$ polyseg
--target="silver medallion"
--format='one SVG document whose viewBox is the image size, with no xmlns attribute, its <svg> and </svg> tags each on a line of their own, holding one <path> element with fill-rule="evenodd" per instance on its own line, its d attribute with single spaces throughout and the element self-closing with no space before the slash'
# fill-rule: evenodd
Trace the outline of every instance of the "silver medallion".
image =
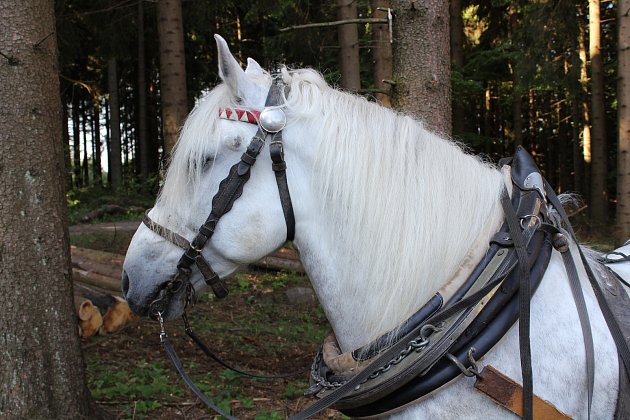
<svg viewBox="0 0 630 420">
<path fill-rule="evenodd" d="M 275 133 L 281 131 L 285 127 L 286 123 L 286 117 L 285 113 L 282 109 L 278 108 L 266 108 L 260 113 L 259 122 L 260 126 L 266 131 L 270 133 Z"/>
</svg>

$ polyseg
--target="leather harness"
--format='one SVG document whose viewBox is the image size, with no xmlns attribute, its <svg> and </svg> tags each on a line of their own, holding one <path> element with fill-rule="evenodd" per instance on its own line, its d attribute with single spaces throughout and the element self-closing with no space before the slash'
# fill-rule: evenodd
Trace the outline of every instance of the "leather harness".
<svg viewBox="0 0 630 420">
<path fill-rule="evenodd" d="M 321 351 L 317 354 L 311 370 L 311 386 L 307 392 L 320 400 L 291 419 L 305 419 L 332 405 L 351 417 L 359 417 L 383 414 L 409 403 L 437 389 L 462 374 L 479 376 L 474 357 L 479 358 L 489 351 L 518 319 L 523 384 L 523 418 L 532 418 L 533 383 L 529 342 L 529 307 L 531 297 L 541 281 L 554 247 L 562 254 L 583 329 L 587 360 L 589 417 L 592 397 L 594 370 L 592 339 L 584 300 L 569 245 L 570 238 L 577 244 L 567 216 L 553 191 L 543 178 L 529 154 L 519 146 L 514 157 L 501 163 L 510 165 L 513 190 L 511 199 L 505 190 L 500 200 L 507 220 L 491 240 L 487 253 L 458 291 L 446 304 L 439 293 L 421 308 L 398 329 L 351 353 L 352 359 L 364 366 L 352 375 L 340 375 L 325 364 Z M 272 137 L 269 147 L 287 229 L 287 240 L 292 240 L 295 232 L 295 221 L 287 182 L 282 137 L 285 119 L 282 109 L 284 85 L 276 78 L 269 91 L 264 110 L 258 118 L 258 130 L 239 162 L 233 165 L 213 198 L 211 212 L 193 240 L 189 241 L 154 221 L 146 213 L 143 222 L 154 232 L 185 250 L 177 265 L 176 275 L 161 287 L 149 309 L 150 315 L 158 319 L 162 327 L 160 337 L 167 354 L 186 383 L 205 404 L 227 418 L 234 418 L 223 412 L 197 389 L 184 370 L 164 329 L 162 317 L 171 297 L 184 287 L 187 293 L 187 303 L 194 300 L 194 290 L 190 282 L 191 268 L 195 264 L 217 297 L 225 297 L 228 292 L 224 283 L 200 253 L 210 239 L 220 218 L 229 211 L 240 195 L 267 137 Z M 620 367 L 630 368 L 630 349 L 579 246 L 580 254 L 620 355 Z M 186 333 L 210 356 L 208 349 L 194 334 L 186 321 Z"/>
</svg>

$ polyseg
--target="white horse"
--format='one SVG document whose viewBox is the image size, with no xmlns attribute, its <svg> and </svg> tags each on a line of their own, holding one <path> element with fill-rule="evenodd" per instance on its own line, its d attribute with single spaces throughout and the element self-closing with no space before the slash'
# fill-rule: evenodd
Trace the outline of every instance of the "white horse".
<svg viewBox="0 0 630 420">
<path fill-rule="evenodd" d="M 294 243 L 343 353 L 361 347 L 398 326 L 447 283 L 461 281 L 461 272 L 468 272 L 485 253 L 491 236 L 500 228 L 504 215 L 499 200 L 506 181 L 499 169 L 464 152 L 461 146 L 427 130 L 421 122 L 328 86 L 317 72 L 308 69 L 285 71 L 281 75 L 288 88 L 284 106 L 288 123 L 283 131 L 288 183 L 293 202 L 296 226 Z M 220 75 L 224 83 L 213 89 L 188 117 L 175 150 L 161 194 L 149 215 L 154 221 L 191 240 L 211 209 L 211 199 L 231 166 L 238 161 L 257 129 L 255 125 L 218 118 L 220 108 L 263 109 L 272 77 L 250 58 L 244 72 L 221 37 L 217 37 Z M 531 343 L 535 394 L 574 418 L 587 418 L 587 380 L 585 370 L 585 353 L 580 325 L 560 254 L 554 250 L 549 266 L 531 302 Z M 287 230 L 266 144 L 239 199 L 219 223 L 203 254 L 222 278 L 276 250 L 284 244 Z M 131 242 L 124 264 L 123 287 L 125 296 L 136 313 L 145 314 L 158 291 L 173 275 L 182 250 L 141 225 Z M 592 328 L 595 350 L 595 374 L 592 419 L 612 418 L 616 406 L 619 374 L 617 352 L 582 265 L 577 263 Z M 472 388 L 472 380 L 462 376 L 397 414 L 404 418 L 463 418 L 488 419 L 515 416 Z M 491 364 L 506 375 L 521 382 L 517 324 L 480 360 L 481 365 Z M 166 320 L 180 317 L 185 306 L 182 294 L 174 296 L 163 314 Z M 207 287 L 195 269 L 190 280 L 197 292 Z"/>
</svg>

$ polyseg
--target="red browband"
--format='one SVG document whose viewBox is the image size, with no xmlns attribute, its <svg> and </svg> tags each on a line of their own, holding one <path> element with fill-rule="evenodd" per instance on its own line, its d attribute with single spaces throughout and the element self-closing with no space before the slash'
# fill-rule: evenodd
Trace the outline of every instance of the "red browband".
<svg viewBox="0 0 630 420">
<path fill-rule="evenodd" d="M 220 108 L 219 111 L 219 117 L 223 119 L 245 122 L 253 124 L 257 124 L 260 117 L 260 111 L 249 110 L 245 110 L 237 108 Z"/>
</svg>

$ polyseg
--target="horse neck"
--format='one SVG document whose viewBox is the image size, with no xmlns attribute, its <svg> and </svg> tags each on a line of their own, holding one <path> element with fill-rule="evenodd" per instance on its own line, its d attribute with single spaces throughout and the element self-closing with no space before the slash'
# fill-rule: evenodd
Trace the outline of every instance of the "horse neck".
<svg viewBox="0 0 630 420">
<path fill-rule="evenodd" d="M 309 221 L 302 224 L 295 242 L 317 294 L 343 350 L 348 351 L 361 346 L 395 328 L 412 314 L 453 277 L 465 262 L 470 263 L 470 247 L 477 247 L 477 254 L 485 252 L 489 238 L 499 227 L 502 217 L 498 198 L 504 183 L 499 171 L 462 152 L 459 147 L 416 126 L 421 136 L 416 151 L 416 157 L 398 165 L 410 166 L 406 179 L 385 179 L 380 185 L 390 185 L 390 189 L 375 189 L 374 179 L 360 180 L 367 172 L 343 174 L 347 166 L 341 161 L 342 172 L 335 168 L 316 168 L 311 182 L 315 184 L 326 169 L 331 179 L 360 177 L 358 183 L 347 191 L 335 191 L 336 185 L 327 185 L 318 189 L 313 199 L 304 201 L 306 207 L 298 210 Z M 331 146 L 337 154 L 350 153 L 341 144 Z M 394 176 L 400 172 L 383 170 L 382 177 Z M 404 195 L 393 186 L 403 182 Z M 362 193 L 356 190 L 363 180 L 366 184 Z M 370 197 L 362 201 L 354 196 L 362 194 Z M 372 162 L 375 171 L 379 170 L 379 163 Z M 352 181 L 339 182 L 347 187 Z M 383 137 L 382 142 L 394 141 Z M 327 203 L 318 207 L 315 203 Z"/>
</svg>

